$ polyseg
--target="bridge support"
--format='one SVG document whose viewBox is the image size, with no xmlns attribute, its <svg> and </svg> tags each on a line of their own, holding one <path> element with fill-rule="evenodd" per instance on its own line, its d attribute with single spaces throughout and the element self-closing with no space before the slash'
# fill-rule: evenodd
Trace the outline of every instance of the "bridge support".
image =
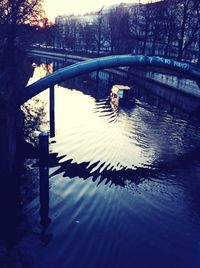
<svg viewBox="0 0 200 268">
<path fill-rule="evenodd" d="M 50 97 L 49 106 L 50 104 L 49 108 L 50 124 L 50 137 L 54 137 L 55 135 L 55 90 L 54 86 L 51 86 L 49 90 L 49 99 Z"/>
</svg>

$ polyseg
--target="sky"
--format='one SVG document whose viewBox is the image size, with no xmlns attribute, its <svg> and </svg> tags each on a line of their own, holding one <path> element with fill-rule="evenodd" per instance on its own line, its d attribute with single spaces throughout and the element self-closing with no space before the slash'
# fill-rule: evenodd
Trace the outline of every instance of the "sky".
<svg viewBox="0 0 200 268">
<path fill-rule="evenodd" d="M 47 15 L 52 21 L 57 15 L 68 14 L 83 14 L 88 12 L 100 10 L 102 6 L 106 6 L 118 3 L 118 4 L 122 2 L 128 3 L 132 3 L 139 2 L 139 0 L 44 0 L 45 4 L 45 8 L 47 13 Z"/>
</svg>

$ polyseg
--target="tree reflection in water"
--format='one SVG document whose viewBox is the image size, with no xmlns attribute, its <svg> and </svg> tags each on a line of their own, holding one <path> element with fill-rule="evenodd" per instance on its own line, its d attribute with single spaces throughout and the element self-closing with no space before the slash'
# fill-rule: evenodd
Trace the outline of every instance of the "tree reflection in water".
<svg viewBox="0 0 200 268">
<path fill-rule="evenodd" d="M 32 144 L 36 145 L 39 132 L 46 130 L 47 130 L 48 126 L 47 114 L 46 107 L 46 102 L 38 98 L 33 98 L 22 106 L 22 110 L 24 114 L 25 123 L 24 126 L 24 134 L 25 140 L 31 143 Z"/>
</svg>

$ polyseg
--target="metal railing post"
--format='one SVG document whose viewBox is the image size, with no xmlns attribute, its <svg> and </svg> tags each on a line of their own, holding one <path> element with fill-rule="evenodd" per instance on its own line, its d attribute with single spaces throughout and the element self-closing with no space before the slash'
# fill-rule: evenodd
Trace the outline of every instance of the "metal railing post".
<svg viewBox="0 0 200 268">
<path fill-rule="evenodd" d="M 48 165 L 49 145 L 49 134 L 46 132 L 41 132 L 39 136 L 39 147 L 40 167 L 40 213 L 42 230 L 42 235 L 44 235 L 47 228 L 50 222 L 50 220 L 48 216 L 49 210 L 49 169 Z"/>
<path fill-rule="evenodd" d="M 55 93 L 54 86 L 51 86 L 49 90 L 49 95 L 50 93 L 49 99 L 50 97 L 49 103 L 50 107 L 49 108 L 50 124 L 50 137 L 54 137 L 55 135 Z"/>
</svg>

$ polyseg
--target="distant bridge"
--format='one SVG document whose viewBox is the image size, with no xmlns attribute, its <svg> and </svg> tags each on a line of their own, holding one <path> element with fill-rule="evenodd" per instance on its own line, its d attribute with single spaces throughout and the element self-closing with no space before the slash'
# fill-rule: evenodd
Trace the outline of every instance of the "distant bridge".
<svg viewBox="0 0 200 268">
<path fill-rule="evenodd" d="M 115 55 L 113 56 L 109 56 L 92 59 L 76 63 L 66 67 L 60 69 L 30 85 L 25 88 L 22 95 L 21 104 L 25 102 L 41 92 L 46 89 L 62 82 L 68 79 L 87 73 L 100 70 L 111 68 L 126 66 L 150 66 L 164 68 L 182 73 L 185 75 L 190 77 L 198 82 L 200 81 L 200 69 L 196 67 L 189 64 L 173 60 L 160 57 L 153 56 L 133 55 Z"/>
</svg>

